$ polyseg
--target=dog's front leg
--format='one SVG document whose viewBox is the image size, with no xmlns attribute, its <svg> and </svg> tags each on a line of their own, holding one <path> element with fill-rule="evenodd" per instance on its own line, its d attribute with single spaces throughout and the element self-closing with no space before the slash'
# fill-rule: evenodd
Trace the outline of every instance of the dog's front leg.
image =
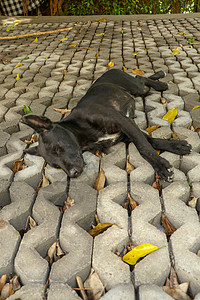
<svg viewBox="0 0 200 300">
<path fill-rule="evenodd" d="M 151 164 L 154 169 L 158 174 L 160 178 L 164 180 L 171 181 L 173 176 L 173 169 L 169 162 L 165 159 L 158 155 L 156 151 L 151 145 L 135 123 L 134 120 L 129 119 L 125 117 L 119 117 L 118 120 L 121 130 L 135 145 L 142 156 Z"/>
</svg>

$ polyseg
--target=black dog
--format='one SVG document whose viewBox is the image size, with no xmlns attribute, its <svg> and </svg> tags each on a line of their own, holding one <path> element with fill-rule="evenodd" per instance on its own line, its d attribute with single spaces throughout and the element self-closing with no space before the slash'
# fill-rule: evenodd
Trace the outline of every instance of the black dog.
<svg viewBox="0 0 200 300">
<path fill-rule="evenodd" d="M 83 171 L 84 163 L 82 155 L 82 151 L 100 149 L 108 147 L 121 141 L 133 142 L 136 146 L 140 153 L 152 166 L 158 174 L 160 178 L 169 181 L 173 174 L 172 168 L 168 161 L 157 154 L 156 149 L 169 151 L 181 155 L 191 153 L 191 146 L 185 141 L 170 140 L 153 138 L 142 133 L 134 121 L 134 100 L 133 96 L 145 96 L 151 87 L 158 91 L 163 91 L 168 88 L 168 84 L 156 80 L 164 77 L 164 72 L 160 71 L 147 78 L 139 76 L 133 77 L 117 69 L 112 69 L 101 76 L 89 89 L 69 115 L 59 122 L 54 123 L 46 117 L 33 115 L 24 115 L 22 122 L 30 126 L 40 134 L 38 147 L 39 153 L 47 162 L 51 166 L 63 169 L 69 177 L 76 177 Z"/>
</svg>

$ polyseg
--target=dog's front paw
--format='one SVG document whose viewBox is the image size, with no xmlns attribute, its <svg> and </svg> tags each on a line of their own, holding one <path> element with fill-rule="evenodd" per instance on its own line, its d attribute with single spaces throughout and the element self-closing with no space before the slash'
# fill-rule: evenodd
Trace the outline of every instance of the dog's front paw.
<svg viewBox="0 0 200 300">
<path fill-rule="evenodd" d="M 161 157 L 158 157 L 158 158 L 155 165 L 153 166 L 158 175 L 161 180 L 164 180 L 170 182 L 173 180 L 173 175 L 174 175 L 173 171 L 174 169 L 167 160 Z"/>
<path fill-rule="evenodd" d="M 190 144 L 189 145 L 187 141 L 183 140 L 179 141 L 173 140 L 170 142 L 172 143 L 171 146 L 173 150 L 173 154 L 174 153 L 181 155 L 190 154 L 192 150 L 192 146 Z"/>
</svg>

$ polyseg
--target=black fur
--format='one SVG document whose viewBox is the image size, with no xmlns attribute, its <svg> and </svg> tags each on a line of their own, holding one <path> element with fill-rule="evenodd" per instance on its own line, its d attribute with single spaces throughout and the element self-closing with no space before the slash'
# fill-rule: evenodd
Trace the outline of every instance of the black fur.
<svg viewBox="0 0 200 300">
<path fill-rule="evenodd" d="M 52 166 L 61 168 L 71 177 L 76 177 L 82 172 L 84 165 L 82 151 L 102 149 L 110 146 L 120 141 L 128 141 L 134 143 L 142 156 L 151 164 L 162 180 L 170 180 L 173 174 L 172 168 L 168 161 L 158 155 L 155 149 L 166 150 L 180 155 L 190 153 L 192 147 L 185 141 L 180 141 L 161 139 L 155 139 L 142 133 L 134 121 L 134 112 L 135 108 L 133 96 L 145 96 L 149 91 L 151 87 L 158 91 L 163 91 L 168 88 L 168 84 L 156 80 L 165 76 L 163 71 L 158 72 L 148 78 L 139 76 L 133 77 L 117 69 L 112 69 L 101 76 L 89 89 L 69 115 L 59 122 L 55 123 L 51 122 L 48 118 L 31 115 L 24 115 L 22 122 L 30 126 L 40 133 L 38 150 L 40 155 Z"/>
</svg>

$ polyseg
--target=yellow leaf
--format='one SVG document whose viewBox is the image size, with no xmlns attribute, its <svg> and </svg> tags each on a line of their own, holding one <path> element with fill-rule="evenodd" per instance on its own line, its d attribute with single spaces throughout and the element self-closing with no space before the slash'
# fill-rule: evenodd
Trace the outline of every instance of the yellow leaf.
<svg viewBox="0 0 200 300">
<path fill-rule="evenodd" d="M 108 67 L 113 67 L 114 65 L 114 61 L 113 63 L 112 61 L 108 63 L 107 66 Z"/>
<path fill-rule="evenodd" d="M 31 43 L 37 42 L 38 41 L 37 36 L 34 41 Z"/>
<path fill-rule="evenodd" d="M 58 112 L 62 114 L 65 114 L 71 112 L 71 109 L 62 109 L 52 108 L 57 112 Z"/>
<path fill-rule="evenodd" d="M 70 47 L 74 47 L 78 46 L 74 43 L 70 45 L 68 46 Z"/>
<path fill-rule="evenodd" d="M 144 130 L 147 132 L 149 133 L 147 134 L 151 135 L 152 132 L 156 130 L 161 126 L 158 125 L 154 126 L 150 126 Z"/>
<path fill-rule="evenodd" d="M 200 106 L 198 105 L 196 106 L 194 106 L 190 112 L 191 112 L 196 109 L 199 108 L 200 108 Z"/>
<path fill-rule="evenodd" d="M 42 184 L 41 188 L 43 188 L 49 185 L 50 184 L 48 180 L 45 176 L 46 175 L 42 174 L 43 175 Z"/>
<path fill-rule="evenodd" d="M 64 38 L 60 39 L 60 41 L 65 41 L 69 39 L 67 38 Z"/>
<path fill-rule="evenodd" d="M 145 72 L 137 68 L 133 68 L 135 69 L 131 69 L 133 73 L 139 75 L 143 75 L 144 73 Z"/>
<path fill-rule="evenodd" d="M 179 47 L 175 48 L 172 52 L 173 55 L 176 55 L 180 53 L 180 50 L 177 48 Z"/>
<path fill-rule="evenodd" d="M 177 108 L 171 108 L 163 117 L 162 119 L 167 120 L 171 125 L 171 123 L 175 118 L 177 115 Z"/>
<path fill-rule="evenodd" d="M 135 52 L 134 51 L 133 56 L 136 56 L 138 54 L 138 50 L 137 52 Z"/>
<path fill-rule="evenodd" d="M 18 73 L 16 77 L 16 80 L 19 80 L 20 78 L 19 74 L 21 73 Z"/>
<path fill-rule="evenodd" d="M 147 244 L 142 244 L 133 248 L 133 249 L 123 256 L 123 261 L 131 265 L 135 265 L 139 258 L 143 257 L 152 252 L 165 246 L 158 247 L 154 245 L 146 243 Z"/>
<path fill-rule="evenodd" d="M 179 32 L 176 34 L 183 36 L 185 36 L 185 32 Z"/>
<path fill-rule="evenodd" d="M 94 184 L 94 189 L 96 189 L 98 191 L 104 188 L 105 182 L 105 178 L 106 180 L 104 171 L 101 167 L 101 169 L 96 180 Z"/>
<path fill-rule="evenodd" d="M 161 151 L 160 150 L 156 150 L 157 154 L 159 155 Z"/>
<path fill-rule="evenodd" d="M 137 26 L 137 29 L 141 31 L 142 31 L 142 28 L 139 26 Z"/>
<path fill-rule="evenodd" d="M 96 36 L 101 36 L 105 34 L 106 33 L 100 33 L 98 34 L 94 35 Z"/>
<path fill-rule="evenodd" d="M 14 68 L 14 69 L 21 66 L 23 64 L 21 62 L 17 63 L 17 64 Z"/>
<path fill-rule="evenodd" d="M 133 165 L 131 164 L 129 160 L 130 160 L 129 154 L 128 156 L 127 154 L 126 165 L 126 171 L 128 174 L 135 169 Z"/>
<path fill-rule="evenodd" d="M 114 225 L 121 229 L 121 227 L 114 223 L 98 223 L 94 228 L 89 231 L 89 234 L 94 237 L 102 233 L 112 226 Z"/>
<path fill-rule="evenodd" d="M 23 21 L 19 20 L 16 20 L 12 23 L 17 23 L 15 24 L 20 23 Z"/>
<path fill-rule="evenodd" d="M 7 275 L 5 274 L 1 276 L 0 281 L 0 293 L 6 283 L 7 277 Z"/>
</svg>

